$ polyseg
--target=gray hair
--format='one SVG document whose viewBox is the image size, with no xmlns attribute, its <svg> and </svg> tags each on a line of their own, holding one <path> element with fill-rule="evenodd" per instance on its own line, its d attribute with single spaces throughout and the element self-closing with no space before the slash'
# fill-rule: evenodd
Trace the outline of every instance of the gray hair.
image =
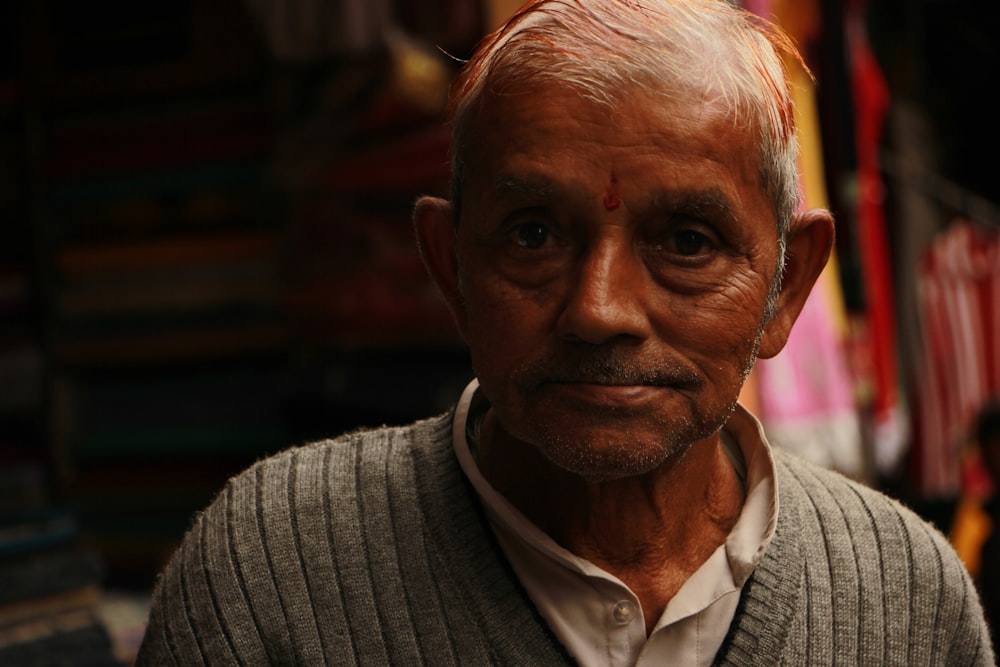
<svg viewBox="0 0 1000 667">
<path fill-rule="evenodd" d="M 799 201 L 797 162 L 798 149 L 789 90 L 782 57 L 787 55 L 805 67 L 788 37 L 775 26 L 723 0 L 537 0 L 524 6 L 498 30 L 485 38 L 453 83 L 449 112 L 452 128 L 452 198 L 457 217 L 460 210 L 466 159 L 476 112 L 488 97 L 532 83 L 556 83 L 575 88 L 583 97 L 613 108 L 624 91 L 639 89 L 654 95 L 674 96 L 691 91 L 718 99 L 734 120 L 756 134 L 761 182 L 774 211 L 779 237 L 779 270 L 783 266 L 785 235 Z"/>
</svg>

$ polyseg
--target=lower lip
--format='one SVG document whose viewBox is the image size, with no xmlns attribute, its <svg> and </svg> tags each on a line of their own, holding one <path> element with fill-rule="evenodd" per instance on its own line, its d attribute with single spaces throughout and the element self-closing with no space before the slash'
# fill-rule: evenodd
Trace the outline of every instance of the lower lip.
<svg viewBox="0 0 1000 667">
<path fill-rule="evenodd" d="M 648 403 L 661 388 L 649 385 L 610 385 L 583 383 L 561 383 L 556 385 L 559 391 L 569 397 L 587 404 L 628 407 Z"/>
</svg>

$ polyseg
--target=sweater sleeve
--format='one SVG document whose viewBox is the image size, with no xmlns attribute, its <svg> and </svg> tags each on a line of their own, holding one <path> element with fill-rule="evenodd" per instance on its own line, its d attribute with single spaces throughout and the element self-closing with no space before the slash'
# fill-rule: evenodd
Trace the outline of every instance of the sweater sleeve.
<svg viewBox="0 0 1000 667">
<path fill-rule="evenodd" d="M 330 464 L 331 448 L 316 447 L 291 449 L 260 462 L 233 478 L 196 520 L 154 587 L 148 627 L 137 660 L 137 665 L 322 664 L 325 651 L 343 653 L 342 646 L 324 646 L 324 638 L 335 643 L 338 630 L 346 624 L 342 605 L 326 604 L 319 614 L 314 603 L 315 587 L 321 584 L 310 577 L 312 569 L 306 565 L 304 553 L 330 553 L 324 525 L 323 493 L 306 493 L 310 489 L 323 488 L 319 477 Z M 317 547 L 303 546 L 304 535 L 314 536 Z M 336 592 L 335 584 L 328 577 L 323 590 Z M 320 626 L 326 627 L 328 637 L 321 637 Z"/>
<path fill-rule="evenodd" d="M 925 653 L 935 656 L 932 664 L 992 667 L 995 663 L 991 639 L 977 591 L 965 566 L 945 536 L 933 526 L 925 522 L 908 509 L 893 501 L 902 522 L 906 524 L 910 536 L 909 545 L 912 555 L 912 597 L 909 602 L 910 608 L 909 623 L 912 640 L 910 657 L 917 663 Z M 886 557 L 891 558 L 893 552 L 887 552 Z"/>
<path fill-rule="evenodd" d="M 945 576 L 952 584 L 944 597 L 941 614 L 947 619 L 941 634 L 946 643 L 947 651 L 943 664 L 952 665 L 967 665 L 979 667 L 994 667 L 995 657 L 988 625 L 985 620 L 980 599 L 966 567 L 943 535 L 934 530 L 934 538 L 942 554 L 942 568 L 946 572 Z"/>
<path fill-rule="evenodd" d="M 176 553 L 159 577 L 154 588 L 148 625 L 137 659 L 136 665 L 173 665 L 266 664 L 272 662 L 258 630 L 258 625 L 248 601 L 242 593 L 245 589 L 244 576 L 234 564 L 231 527 L 229 523 L 237 484 L 232 481 L 206 510 L 198 516 Z"/>
<path fill-rule="evenodd" d="M 871 508 L 881 501 L 888 506 L 882 513 L 895 513 L 899 522 L 906 527 L 900 534 L 906 535 L 912 561 L 911 596 L 909 600 L 911 645 L 908 658 L 914 659 L 921 654 L 935 656 L 933 664 L 976 667 L 992 667 L 995 662 L 990 636 L 976 589 L 964 565 L 944 535 L 907 508 L 894 500 L 884 500 L 878 495 L 863 487 L 857 492 Z M 882 558 L 888 561 L 896 557 L 894 545 L 884 542 Z M 894 594 L 891 589 L 885 593 L 890 597 Z M 887 562 L 886 570 L 894 566 Z M 902 614 L 896 611 L 897 620 Z M 893 535 L 887 531 L 887 538 Z M 903 606 L 900 600 L 897 608 Z"/>
<path fill-rule="evenodd" d="M 782 512 L 795 515 L 794 533 L 802 551 L 804 602 L 790 630 L 792 652 L 809 665 L 837 658 L 861 664 L 938 664 L 976 666 L 994 665 L 993 650 L 978 596 L 966 569 L 944 535 L 905 506 L 872 489 L 830 472 L 778 454 Z"/>
</svg>

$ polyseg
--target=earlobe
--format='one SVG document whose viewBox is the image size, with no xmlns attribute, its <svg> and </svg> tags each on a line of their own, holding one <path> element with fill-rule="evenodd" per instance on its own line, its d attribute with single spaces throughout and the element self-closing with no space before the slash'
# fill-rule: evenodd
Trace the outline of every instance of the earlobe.
<svg viewBox="0 0 1000 667">
<path fill-rule="evenodd" d="M 790 332 L 816 282 L 828 261 L 834 240 L 834 223 L 831 213 L 822 209 L 812 209 L 795 215 L 790 225 L 787 237 L 786 260 L 781 286 L 773 316 L 764 326 L 758 357 L 769 358 L 778 354 L 787 342 Z"/>
<path fill-rule="evenodd" d="M 457 253 L 457 226 L 454 217 L 454 210 L 450 202 L 440 198 L 424 196 L 415 203 L 413 218 L 418 248 L 424 263 L 432 279 L 444 297 L 454 317 L 460 332 L 464 337 L 464 305 L 459 284 Z"/>
</svg>

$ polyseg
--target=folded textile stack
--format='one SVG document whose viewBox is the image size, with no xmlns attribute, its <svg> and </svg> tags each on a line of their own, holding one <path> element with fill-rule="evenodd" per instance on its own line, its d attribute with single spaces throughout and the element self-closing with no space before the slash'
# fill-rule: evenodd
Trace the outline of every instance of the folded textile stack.
<svg viewBox="0 0 1000 667">
<path fill-rule="evenodd" d="M 115 667 L 121 664 L 113 660 L 110 639 L 99 614 L 100 586 L 103 571 L 99 556 L 77 545 L 77 522 L 71 511 L 47 509 L 0 516 L 0 664 L 10 667 L 61 665 L 73 665 L 85 667 Z"/>
</svg>

